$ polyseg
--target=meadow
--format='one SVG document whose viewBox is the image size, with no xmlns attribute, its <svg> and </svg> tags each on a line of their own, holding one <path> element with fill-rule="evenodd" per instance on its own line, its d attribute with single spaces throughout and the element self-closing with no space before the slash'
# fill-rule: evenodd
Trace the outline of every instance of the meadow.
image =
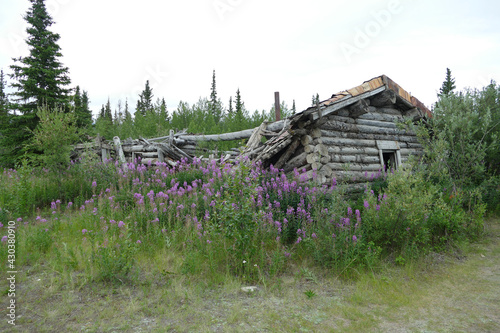
<svg viewBox="0 0 500 333">
<path fill-rule="evenodd" d="M 459 252 L 459 245 L 483 239 L 486 206 L 479 201 L 465 200 L 466 194 L 427 182 L 418 170 L 408 169 L 386 174 L 380 172 L 373 175 L 375 181 L 361 193 L 353 195 L 345 184 L 334 182 L 320 187 L 297 170 L 290 176 L 274 168 L 266 169 L 246 161 L 230 164 L 215 160 L 208 163 L 197 160 L 190 164 L 182 160 L 175 168 L 164 164 L 144 165 L 135 161 L 124 168 L 112 160 L 105 163 L 82 159 L 62 172 L 46 169 L 36 169 L 24 164 L 15 170 L 4 170 L 1 175 L 0 214 L 2 243 L 1 262 L 8 264 L 8 221 L 14 221 L 16 246 L 15 266 L 19 272 L 19 286 L 27 300 L 34 297 L 55 306 L 55 311 L 38 317 L 26 309 L 38 307 L 19 298 L 18 329 L 26 325 L 36 331 L 68 330 L 68 326 L 55 327 L 52 318 L 67 317 L 83 331 L 132 331 L 135 325 L 118 321 L 110 326 L 102 324 L 122 311 L 112 304 L 127 304 L 124 314 L 136 309 L 173 318 L 169 325 L 153 326 L 157 331 L 216 330 L 251 329 L 237 317 L 250 305 L 244 300 L 257 298 L 262 302 L 275 301 L 282 304 L 298 297 L 302 300 L 297 306 L 309 306 L 308 300 L 319 300 L 329 292 L 353 295 L 349 286 L 382 280 L 403 293 L 397 275 L 421 276 L 419 263 L 433 257 Z M 183 318 L 212 298 L 218 306 L 208 311 L 224 312 L 225 324 L 219 327 Z M 98 322 L 80 323 L 74 312 L 84 304 L 106 301 Z M 288 327 L 295 330 L 303 324 L 313 330 L 299 315 L 293 315 Z M 242 296 L 239 291 L 241 286 L 257 286 L 257 293 Z M 60 298 L 70 312 L 58 307 L 53 297 Z M 273 305 L 263 303 L 264 307 L 272 307 L 276 322 L 281 320 Z M 343 319 L 329 327 L 343 327 L 350 320 Z M 325 321 L 324 314 L 318 314 L 318 323 Z M 166 308 L 174 313 L 162 313 Z M 227 308 L 232 303 L 237 309 Z"/>
</svg>

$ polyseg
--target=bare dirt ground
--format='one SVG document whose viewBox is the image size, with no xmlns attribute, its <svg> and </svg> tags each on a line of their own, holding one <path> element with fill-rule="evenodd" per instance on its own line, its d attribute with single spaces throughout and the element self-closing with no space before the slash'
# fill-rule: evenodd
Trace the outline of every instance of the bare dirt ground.
<svg viewBox="0 0 500 333">
<path fill-rule="evenodd" d="M 16 326 L 7 323 L 8 295 L 3 291 L 0 313 L 0 331 L 5 332 L 500 332 L 500 220 L 487 223 L 487 236 L 480 242 L 447 254 L 432 254 L 419 264 L 402 267 L 388 266 L 372 274 L 364 273 L 354 282 L 341 281 L 325 272 L 316 272 L 295 266 L 293 273 L 268 286 L 260 285 L 254 293 L 243 293 L 239 283 L 230 280 L 220 287 L 208 287 L 199 281 L 194 282 L 182 276 L 157 276 L 154 283 L 140 283 L 118 286 L 82 283 L 76 278 L 71 285 L 61 282 L 62 277 L 49 266 L 18 273 L 17 290 Z M 0 285 L 2 291 L 8 288 L 4 277 Z"/>
</svg>

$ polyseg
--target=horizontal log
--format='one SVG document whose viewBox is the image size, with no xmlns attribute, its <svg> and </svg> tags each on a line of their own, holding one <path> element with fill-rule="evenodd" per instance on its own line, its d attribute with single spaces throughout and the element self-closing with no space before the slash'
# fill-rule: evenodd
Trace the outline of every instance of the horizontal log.
<svg viewBox="0 0 500 333">
<path fill-rule="evenodd" d="M 356 124 L 368 126 L 383 128 L 390 128 L 397 129 L 397 127 L 396 123 L 392 122 L 382 121 L 374 120 L 370 120 L 358 118 L 357 120 L 356 118 Z"/>
<path fill-rule="evenodd" d="M 338 163 L 358 163 L 373 164 L 380 163 L 380 157 L 378 156 L 355 155 L 330 155 L 331 159 L 331 162 Z"/>
<path fill-rule="evenodd" d="M 143 158 L 158 158 L 158 152 L 138 152 L 136 153 L 139 157 L 140 156 Z"/>
<path fill-rule="evenodd" d="M 157 149 L 155 146 L 151 145 L 136 145 L 132 146 L 122 146 L 124 152 L 149 152 L 156 151 Z"/>
<path fill-rule="evenodd" d="M 379 149 L 375 148 L 363 147 L 349 147 L 333 146 L 329 146 L 328 149 L 329 154 L 333 155 L 337 154 L 344 155 L 368 155 L 379 156 Z"/>
<path fill-rule="evenodd" d="M 333 120 L 330 120 L 321 125 L 320 129 L 323 130 L 329 130 L 343 132 L 351 132 L 355 133 L 359 132 L 359 130 L 355 124 Z M 322 132 L 322 137 L 324 134 L 324 132 Z"/>
<path fill-rule="evenodd" d="M 334 120 L 329 120 L 323 124 L 320 128 L 323 130 L 330 130 L 342 132 L 361 133 L 383 135 L 413 135 L 408 131 L 402 130 L 397 128 L 394 124 L 387 126 L 372 126 L 372 124 L 355 124 L 342 122 Z M 321 134 L 324 135 L 324 133 Z"/>
<path fill-rule="evenodd" d="M 364 163 L 329 163 L 325 164 L 332 170 L 339 171 L 364 171 L 375 172 L 379 171 L 383 168 L 380 163 L 362 164 Z"/>
<path fill-rule="evenodd" d="M 404 156 L 415 155 L 420 156 L 424 154 L 423 150 L 422 149 L 414 148 L 402 148 L 401 150 L 400 148 L 401 155 Z"/>
<path fill-rule="evenodd" d="M 100 148 L 110 150 L 114 150 L 114 146 L 106 143 L 97 144 L 94 142 L 89 142 L 85 143 L 80 143 L 73 146 L 73 148 L 77 150 L 84 149 L 98 149 Z"/>
<path fill-rule="evenodd" d="M 334 114 L 332 115 L 330 115 L 322 125 L 328 122 L 333 120 L 334 121 L 342 122 L 350 124 L 355 124 L 357 120 L 347 116 L 343 116 Z"/>
<path fill-rule="evenodd" d="M 178 139 L 196 141 L 227 141 L 245 139 L 250 137 L 254 130 L 259 129 L 257 128 L 240 131 L 220 134 L 204 135 L 190 135 L 186 134 L 176 135 L 177 140 Z M 277 132 L 283 129 L 284 120 L 279 121 L 267 124 L 266 131 Z M 170 136 L 165 136 L 161 137 L 155 138 L 148 140 L 153 141 L 164 140 L 170 138 Z"/>
<path fill-rule="evenodd" d="M 358 119 L 373 120 L 395 123 L 399 121 L 403 121 L 403 117 L 399 115 L 395 115 L 380 113 L 375 110 L 375 111 L 365 114 L 359 117 Z"/>
<path fill-rule="evenodd" d="M 142 164 L 146 164 L 146 165 L 151 163 L 153 166 L 157 161 L 158 163 L 158 159 L 156 158 L 144 158 L 140 160 L 141 165 Z"/>
<path fill-rule="evenodd" d="M 415 143 L 418 142 L 418 138 L 415 136 L 409 136 L 387 135 L 379 134 L 357 133 L 347 132 L 333 131 L 329 131 L 323 130 L 322 135 L 323 133 L 322 142 L 327 142 L 323 139 L 327 137 L 332 138 L 340 138 L 358 140 L 384 140 L 404 142 L 411 142 Z"/>
<path fill-rule="evenodd" d="M 325 131 L 322 131 L 323 136 L 322 139 L 323 144 L 328 145 L 348 146 L 365 147 L 376 147 L 376 143 L 375 140 L 365 140 L 361 139 L 359 140 L 355 139 L 351 139 L 336 137 L 326 137 L 325 135 Z"/>
<path fill-rule="evenodd" d="M 379 172 L 356 171 L 334 171 L 333 174 L 336 178 L 344 181 L 361 182 L 365 182 L 370 181 L 377 177 L 377 176 L 381 176 Z"/>
<path fill-rule="evenodd" d="M 378 107 L 377 110 L 378 113 L 387 114 L 389 115 L 402 116 L 402 112 L 399 110 L 395 108 L 387 107 Z"/>
</svg>

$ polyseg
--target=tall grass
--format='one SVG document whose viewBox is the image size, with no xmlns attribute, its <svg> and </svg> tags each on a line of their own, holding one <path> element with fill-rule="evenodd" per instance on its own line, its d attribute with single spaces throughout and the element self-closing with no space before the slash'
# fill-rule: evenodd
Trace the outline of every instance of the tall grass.
<svg viewBox="0 0 500 333">
<path fill-rule="evenodd" d="M 206 164 L 197 159 L 190 164 L 182 160 L 175 168 L 162 163 L 147 166 L 135 161 L 124 169 L 111 161 L 104 163 L 84 161 L 74 164 L 61 175 L 44 170 L 35 170 L 24 164 L 17 170 L 4 170 L 0 179 L 4 191 L 0 194 L 0 205 L 4 220 L 16 218 L 18 226 L 21 263 L 33 265 L 46 259 L 70 281 L 75 273 L 88 281 L 125 282 L 141 275 L 137 261 L 141 258 L 154 258 L 168 251 L 178 259 L 168 267 L 158 264 L 156 271 L 199 277 L 216 284 L 234 276 L 242 281 L 263 283 L 278 276 L 293 264 L 311 263 L 325 268 L 338 275 L 349 276 L 353 271 L 362 267 L 374 267 L 383 255 L 395 254 L 403 261 L 444 245 L 479 229 L 482 222 L 481 204 L 472 212 L 466 213 L 435 188 L 404 172 L 387 176 L 388 186 L 377 196 L 367 185 L 362 207 L 355 207 L 347 201 L 335 181 L 329 186 L 317 186 L 298 171 L 288 176 L 273 167 L 265 171 L 259 164 L 250 165 L 244 161 L 234 164 L 215 161 Z"/>
</svg>

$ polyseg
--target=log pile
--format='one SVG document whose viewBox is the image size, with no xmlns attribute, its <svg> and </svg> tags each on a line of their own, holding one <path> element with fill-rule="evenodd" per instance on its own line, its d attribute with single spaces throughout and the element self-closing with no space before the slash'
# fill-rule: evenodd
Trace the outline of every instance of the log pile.
<svg viewBox="0 0 500 333">
<path fill-rule="evenodd" d="M 76 146 L 80 149 L 92 149 L 98 152 L 102 159 L 114 158 L 124 164 L 137 160 L 145 164 L 166 163 L 173 166 L 182 159 L 190 161 L 196 156 L 202 159 L 219 159 L 223 161 L 234 161 L 239 158 L 254 162 L 261 162 L 265 168 L 271 165 L 288 173 L 296 169 L 306 174 L 308 179 L 314 179 L 321 184 L 331 183 L 334 179 L 356 184 L 372 180 L 382 170 L 392 167 L 400 167 L 413 155 L 418 157 L 424 153 L 414 132 L 400 125 L 406 120 L 415 121 L 431 116 L 430 111 L 420 102 L 405 91 L 386 76 L 380 76 L 349 90 L 334 95 L 329 99 L 280 121 L 270 123 L 266 122 L 256 128 L 230 133 L 207 135 L 199 135 L 189 134 L 184 131 L 176 133 L 171 130 L 168 136 L 147 139 L 141 138 L 135 140 L 129 139 L 122 141 L 116 136 L 112 142 L 103 141 L 99 137 L 92 143 Z M 245 147 L 224 152 L 212 151 L 198 147 L 200 142 L 225 141 L 231 140 L 247 140 Z"/>
</svg>

